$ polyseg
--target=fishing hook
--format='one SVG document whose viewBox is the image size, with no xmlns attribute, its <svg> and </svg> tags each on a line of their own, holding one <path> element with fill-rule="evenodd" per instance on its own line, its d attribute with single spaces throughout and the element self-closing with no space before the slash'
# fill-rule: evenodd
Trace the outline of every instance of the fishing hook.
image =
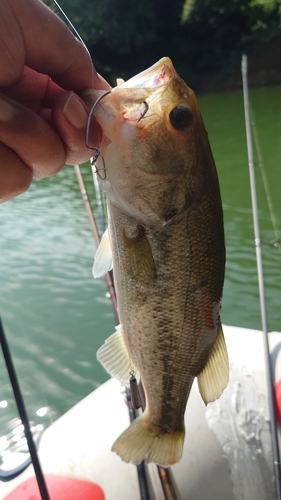
<svg viewBox="0 0 281 500">
<path fill-rule="evenodd" d="M 100 152 L 98 148 L 94 148 L 98 151 L 97 152 L 94 157 L 91 158 L 91 165 L 94 169 L 94 173 L 98 175 L 98 176 L 101 180 L 105 180 L 106 178 L 106 170 L 104 158 L 100 155 Z M 102 161 L 103 165 L 102 168 L 98 168 L 96 164 L 96 162 L 99 157 Z"/>
<path fill-rule="evenodd" d="M 104 160 L 100 153 L 100 152 L 99 148 L 95 146 L 91 146 L 89 142 L 89 138 L 91 119 L 94 111 L 97 105 L 101 100 L 101 99 L 107 95 L 112 91 L 108 90 L 103 93 L 94 103 L 91 108 L 87 119 L 86 132 L 86 137 L 85 141 L 86 143 L 86 147 L 96 152 L 95 153 L 94 155 L 91 159 L 91 164 L 95 169 L 95 173 L 101 178 L 99 179 L 105 180 L 106 178 L 106 169 Z M 99 157 L 101 158 L 103 163 L 103 167 L 102 168 L 98 168 L 96 164 L 97 161 Z"/>
<path fill-rule="evenodd" d="M 145 109 L 142 113 L 141 111 L 141 114 L 139 118 L 137 121 L 138 124 L 140 121 L 145 115 L 149 109 L 149 106 L 147 102 L 145 101 L 142 103 L 145 105 Z"/>
</svg>

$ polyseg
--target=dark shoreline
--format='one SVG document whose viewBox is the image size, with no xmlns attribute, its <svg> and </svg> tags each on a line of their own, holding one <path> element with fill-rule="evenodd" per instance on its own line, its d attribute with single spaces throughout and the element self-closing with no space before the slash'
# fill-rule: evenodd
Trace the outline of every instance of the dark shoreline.
<svg viewBox="0 0 281 500">
<path fill-rule="evenodd" d="M 276 85 L 281 85 L 281 36 L 278 36 L 248 53 L 248 79 L 249 87 L 256 87 Z M 242 89 L 241 69 L 238 63 L 235 69 L 227 68 L 221 74 L 205 79 L 201 82 L 200 88 L 198 93 L 209 93 Z"/>
</svg>

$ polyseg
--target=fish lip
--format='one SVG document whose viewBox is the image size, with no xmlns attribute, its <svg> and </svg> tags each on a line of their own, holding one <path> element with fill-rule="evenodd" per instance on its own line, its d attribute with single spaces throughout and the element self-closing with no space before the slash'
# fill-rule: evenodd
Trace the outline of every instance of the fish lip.
<svg viewBox="0 0 281 500">
<path fill-rule="evenodd" d="M 133 91 L 135 100 L 141 102 L 146 101 L 147 96 L 154 93 L 158 89 L 160 90 L 163 86 L 167 86 L 173 78 L 179 78 L 170 58 L 164 57 L 147 69 L 136 75 L 130 79 L 115 87 L 111 91 L 110 98 L 105 97 L 101 104 L 103 110 L 107 101 L 118 99 L 118 97 L 129 90 Z M 104 90 L 86 89 L 80 92 L 80 96 L 89 107 L 93 107 L 94 103 L 106 92 Z M 98 120 L 98 114 L 94 114 Z M 139 117 L 135 120 L 138 121 Z"/>
<path fill-rule="evenodd" d="M 113 88 L 112 91 L 115 92 L 119 89 L 125 88 L 126 89 L 155 89 L 156 87 L 160 87 L 170 82 L 175 77 L 179 77 L 172 63 L 171 59 L 167 57 L 164 57 L 151 66 L 123 83 Z M 94 101 L 98 99 L 105 91 L 104 90 L 88 89 L 84 89 L 79 94 L 81 98 L 85 101 L 87 105 L 92 105 Z"/>
<path fill-rule="evenodd" d="M 147 69 L 136 75 L 118 86 L 118 88 L 141 88 L 145 89 L 158 87 L 167 84 L 174 77 L 178 75 L 172 63 L 171 59 L 167 57 L 164 57 Z"/>
</svg>

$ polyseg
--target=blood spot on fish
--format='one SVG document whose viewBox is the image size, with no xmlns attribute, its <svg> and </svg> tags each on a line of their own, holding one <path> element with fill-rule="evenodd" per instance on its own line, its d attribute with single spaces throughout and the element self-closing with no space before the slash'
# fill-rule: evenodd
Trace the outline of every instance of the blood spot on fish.
<svg viewBox="0 0 281 500">
<path fill-rule="evenodd" d="M 166 73 L 167 72 L 163 71 L 155 78 L 154 84 L 155 82 L 155 85 L 160 85 L 164 83 L 165 83 Z"/>
</svg>

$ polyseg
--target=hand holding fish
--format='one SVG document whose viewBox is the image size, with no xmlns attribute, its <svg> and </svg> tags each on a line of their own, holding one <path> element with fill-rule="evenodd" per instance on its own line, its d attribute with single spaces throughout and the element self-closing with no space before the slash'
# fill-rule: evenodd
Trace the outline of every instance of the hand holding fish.
<svg viewBox="0 0 281 500">
<path fill-rule="evenodd" d="M 92 65 L 89 55 L 84 47 L 71 33 L 63 22 L 39 0 L 2 0 L 0 4 L 0 186 L 0 201 L 5 201 L 25 191 L 29 186 L 34 176 L 38 178 L 54 175 L 67 163 L 74 164 L 88 160 L 91 154 L 85 145 L 85 132 L 87 117 L 87 107 L 79 97 L 74 93 L 88 87 L 107 89 L 108 85 L 96 72 Z M 98 128 L 93 126 L 91 131 L 94 143 Z"/>
</svg>

